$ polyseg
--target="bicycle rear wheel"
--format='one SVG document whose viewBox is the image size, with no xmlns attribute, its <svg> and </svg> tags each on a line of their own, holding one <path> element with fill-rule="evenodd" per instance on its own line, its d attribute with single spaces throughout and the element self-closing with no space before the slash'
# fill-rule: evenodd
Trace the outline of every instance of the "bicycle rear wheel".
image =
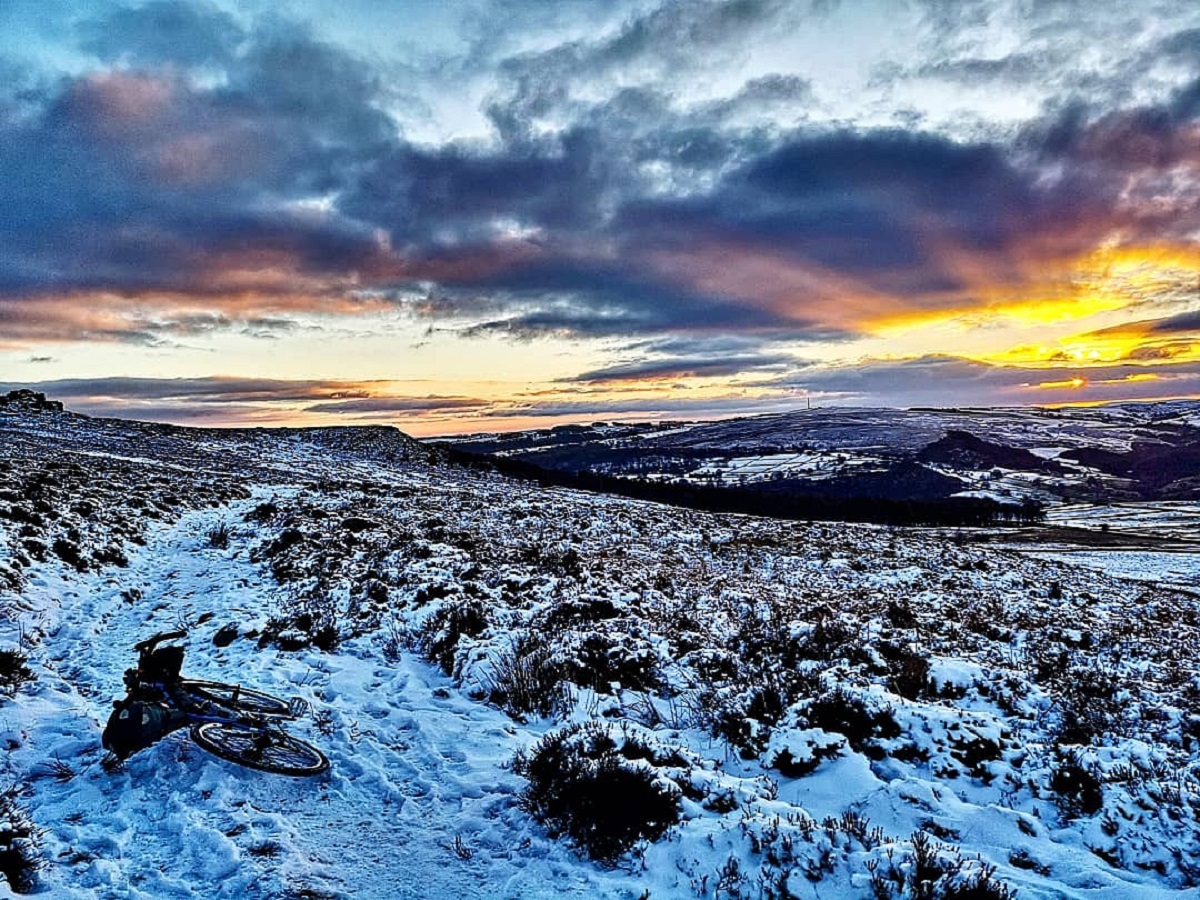
<svg viewBox="0 0 1200 900">
<path fill-rule="evenodd" d="M 289 704 L 285 701 L 260 691 L 236 685 L 200 680 L 185 679 L 180 683 L 197 705 L 202 706 L 207 702 L 213 702 L 242 713 L 271 717 L 293 717 Z"/>
<path fill-rule="evenodd" d="M 240 723 L 208 722 L 191 727 L 191 737 L 201 748 L 219 757 L 244 766 L 272 773 L 300 777 L 318 775 L 329 769 L 329 761 L 321 751 L 309 744 L 277 728 L 264 728 Z"/>
</svg>

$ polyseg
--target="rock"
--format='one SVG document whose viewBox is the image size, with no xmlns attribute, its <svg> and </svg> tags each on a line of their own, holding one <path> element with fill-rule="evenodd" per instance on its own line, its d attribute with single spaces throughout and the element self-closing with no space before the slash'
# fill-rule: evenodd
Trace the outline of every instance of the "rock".
<svg viewBox="0 0 1200 900">
<path fill-rule="evenodd" d="M 19 389 L 8 392 L 5 396 L 0 397 L 0 408 L 8 412 L 62 412 L 64 408 L 62 402 L 48 400 L 45 394 L 26 389 Z"/>
</svg>

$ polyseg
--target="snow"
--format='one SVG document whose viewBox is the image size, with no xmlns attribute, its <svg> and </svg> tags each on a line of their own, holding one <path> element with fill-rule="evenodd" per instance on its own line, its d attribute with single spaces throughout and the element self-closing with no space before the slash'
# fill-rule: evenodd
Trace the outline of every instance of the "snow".
<svg viewBox="0 0 1200 900">
<path fill-rule="evenodd" d="M 1003 550 L 972 548 L 945 534 L 829 524 L 815 526 L 701 513 L 525 484 L 442 465 L 384 432 L 317 434 L 139 433 L 117 424 L 50 416 L 0 433 L 0 473 L 58 472 L 48 497 L 60 516 L 37 526 L 0 516 L 0 610 L 0 647 L 24 647 L 37 678 L 0 702 L 0 779 L 24 786 L 23 804 L 43 832 L 40 892 L 49 897 L 614 897 L 765 896 L 771 883 L 806 897 L 871 897 L 870 867 L 906 865 L 918 833 L 933 834 L 942 855 L 978 872 L 977 855 L 1023 898 L 1148 898 L 1188 896 L 1196 887 L 1198 756 L 1193 735 L 1198 598 L 1155 585 L 1197 571 L 1185 560 L 1177 572 L 1148 554 L 1130 567 L 1153 584 Z M 328 753 L 331 771 L 313 780 L 272 777 L 206 755 L 180 733 L 107 771 L 98 737 L 138 639 L 183 625 L 188 629 L 186 674 L 306 699 L 314 712 L 288 728 Z M 566 723 L 588 720 L 653 749 L 658 783 L 681 791 L 681 822 L 610 869 L 589 861 L 529 815 L 511 760 Z M 491 693 L 521 642 L 534 642 L 565 678 L 559 705 L 548 714 L 506 712 Z M 119 540 L 128 564 L 74 567 L 52 553 L 34 559 L 23 541 L 50 542 L 74 529 L 85 557 Z M 1091 674 L 1114 679 L 1111 694 L 1091 684 L 1086 711 L 1105 715 L 1084 743 L 1055 739 L 1069 703 Z M 299 615 L 327 615 L 343 638 L 335 650 L 285 649 L 247 634 L 304 634 Z M 1103 809 L 1087 814 L 1051 782 L 1069 757 L 1101 779 Z M 855 740 L 848 724 L 813 711 L 822 700 L 838 715 L 855 706 L 895 724 Z M 1189 508 L 1170 506 L 1145 521 L 1192 528 Z M 783 694 L 777 715 L 752 705 L 767 687 Z M 47 465 L 65 458 L 96 476 L 79 481 Z M 230 623 L 243 635 L 223 649 L 211 637 Z M 228 548 L 213 547 L 211 532 L 229 527 Z M 1076 563 L 1081 553 L 1042 550 Z M 97 511 L 69 512 L 84 499 Z"/>
<path fill-rule="evenodd" d="M 8 771 L 37 772 L 41 759 L 64 759 L 78 773 L 66 784 L 38 777 L 32 811 L 46 827 L 47 856 L 79 859 L 73 866 L 52 868 L 44 878 L 58 897 L 88 897 L 111 890 L 132 897 L 264 896 L 302 887 L 348 897 L 443 896 L 558 896 L 564 887 L 594 893 L 596 880 L 581 866 L 555 875 L 552 856 L 541 865 L 516 867 L 505 857 L 519 838 L 510 826 L 519 782 L 504 766 L 521 743 L 509 717 L 451 691 L 449 680 L 409 657 L 398 666 L 381 667 L 368 648 L 353 647 L 331 659 L 315 651 L 283 658 L 243 639 L 225 649 L 207 648 L 211 634 L 232 618 L 244 629 L 262 625 L 258 597 L 272 590 L 245 554 L 203 548 L 203 535 L 226 511 L 194 513 L 159 533 L 122 573 L 121 584 L 140 584 L 146 601 L 134 607 L 120 599 L 118 585 L 103 574 L 68 582 L 52 577 L 31 584 L 27 596 L 38 611 L 32 621 L 53 649 L 21 725 L 7 732 L 22 745 L 5 760 Z M 190 630 L 187 675 L 237 681 L 283 696 L 300 696 L 332 714 L 332 733 L 315 735 L 311 724 L 294 730 L 321 746 L 333 761 L 329 777 L 314 781 L 271 778 L 204 755 L 179 735 L 135 756 L 114 776 L 101 769 L 98 736 L 106 715 L 105 700 L 118 694 L 133 642 L 208 613 L 215 617 Z M 422 877 L 403 891 L 379 871 L 399 865 Z M 444 842 L 456 834 L 477 850 L 469 861 L 458 860 Z M 254 855 L 264 845 L 272 846 L 272 859 Z"/>
</svg>

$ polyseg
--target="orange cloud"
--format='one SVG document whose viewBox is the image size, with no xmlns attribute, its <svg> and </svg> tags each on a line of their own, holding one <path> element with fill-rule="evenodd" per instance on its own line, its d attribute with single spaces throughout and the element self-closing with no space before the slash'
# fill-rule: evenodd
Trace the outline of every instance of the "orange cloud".
<svg viewBox="0 0 1200 900">
<path fill-rule="evenodd" d="M 72 86 L 69 101 L 82 107 L 98 130 L 110 136 L 117 135 L 132 127 L 147 125 L 163 117 L 170 108 L 176 93 L 177 83 L 174 78 L 139 72 L 105 71 L 87 74 Z"/>
</svg>

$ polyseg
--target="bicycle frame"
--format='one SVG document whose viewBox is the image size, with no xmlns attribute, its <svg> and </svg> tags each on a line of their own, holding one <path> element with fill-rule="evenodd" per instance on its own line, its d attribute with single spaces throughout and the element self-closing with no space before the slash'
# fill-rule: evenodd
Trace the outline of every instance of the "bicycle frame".
<svg viewBox="0 0 1200 900">
<path fill-rule="evenodd" d="M 285 775 L 315 775 L 328 769 L 328 759 L 315 747 L 290 735 L 282 726 L 281 722 L 295 720 L 308 706 L 300 697 L 288 701 L 239 685 L 183 678 L 179 674 L 182 664 L 182 651 L 154 658 L 155 647 L 160 641 L 184 636 L 181 631 L 157 636 L 134 646 L 139 652 L 138 666 L 124 673 L 128 696 L 114 705 L 119 711 L 135 703 L 149 704 L 166 710 L 165 726 L 139 746 L 121 752 L 120 758 L 184 728 L 190 729 L 192 739 L 205 750 L 240 765 Z M 172 678 L 168 681 L 145 677 L 150 672 L 164 672 Z M 106 727 L 105 746 L 110 745 Z M 109 728 L 118 716 L 114 711 Z"/>
</svg>

